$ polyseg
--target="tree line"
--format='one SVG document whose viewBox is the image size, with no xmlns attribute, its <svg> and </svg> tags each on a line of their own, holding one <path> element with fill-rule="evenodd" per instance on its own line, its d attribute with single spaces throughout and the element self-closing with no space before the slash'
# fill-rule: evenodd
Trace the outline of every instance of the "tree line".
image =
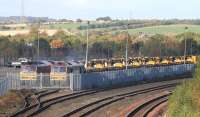
<svg viewBox="0 0 200 117">
<path fill-rule="evenodd" d="M 200 21 L 199 19 L 195 20 L 180 20 L 176 19 L 166 20 L 132 20 L 134 19 L 130 20 L 113 20 L 109 17 L 102 17 L 95 19 L 98 21 L 104 21 L 106 22 L 98 23 L 92 23 L 87 26 L 88 25 L 82 25 L 77 28 L 80 30 L 86 30 L 87 28 L 92 29 L 106 28 L 117 29 L 123 29 L 127 28 L 132 29 L 145 27 L 149 26 L 166 25 L 184 24 L 199 25 L 200 25 Z"/>
<path fill-rule="evenodd" d="M 200 34 L 189 32 L 177 35 L 164 35 L 158 34 L 151 36 L 142 37 L 141 35 L 130 35 L 126 32 L 116 33 L 117 34 L 105 33 L 91 32 L 89 35 L 89 57 L 90 59 L 94 58 L 98 59 L 102 58 L 125 57 L 126 39 L 128 39 L 128 53 L 129 57 L 140 56 L 160 56 L 158 57 L 165 56 L 179 56 L 184 54 L 185 44 L 185 39 L 186 41 L 187 55 L 200 55 Z M 21 57 L 25 57 L 35 59 L 39 57 L 42 59 L 50 58 L 59 59 L 59 58 L 66 59 L 66 58 L 71 59 L 85 59 L 86 41 L 86 34 L 78 35 L 70 35 L 61 30 L 57 31 L 53 36 L 48 36 L 45 32 L 38 34 L 38 28 L 32 28 L 29 34 L 25 35 L 7 36 L 0 36 L 0 57 L 7 61 L 15 60 L 17 58 Z M 39 48 L 39 53 L 37 52 Z"/>
</svg>

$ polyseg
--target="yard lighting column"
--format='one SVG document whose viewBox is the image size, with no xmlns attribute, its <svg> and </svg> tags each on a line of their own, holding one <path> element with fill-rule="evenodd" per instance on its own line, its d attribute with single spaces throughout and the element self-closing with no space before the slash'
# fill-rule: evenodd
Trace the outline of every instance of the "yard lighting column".
<svg viewBox="0 0 200 117">
<path fill-rule="evenodd" d="M 186 36 L 186 32 L 188 28 L 189 27 L 185 27 L 185 28 L 184 41 L 185 41 L 184 52 L 184 65 L 186 62 L 186 56 L 187 48 L 186 45 L 187 47 Z"/>
<path fill-rule="evenodd" d="M 89 24 L 90 22 L 88 20 L 87 25 L 87 39 L 86 52 L 86 57 L 85 64 L 85 68 L 87 68 L 88 58 L 88 52 L 89 44 L 88 46 L 89 41 L 88 43 L 89 33 L 89 28 L 88 30 Z"/>
<path fill-rule="evenodd" d="M 40 22 L 39 20 L 38 27 L 38 31 L 36 32 L 38 32 L 37 36 L 38 40 L 38 46 L 37 44 L 38 48 L 37 47 L 38 51 L 37 49 L 38 53 L 38 60 L 40 56 L 40 39 L 39 41 L 40 35 Z"/>
<path fill-rule="evenodd" d="M 127 32 L 126 45 L 126 71 L 128 67 L 128 41 L 129 35 L 128 31 L 129 23 L 127 26 Z"/>
</svg>

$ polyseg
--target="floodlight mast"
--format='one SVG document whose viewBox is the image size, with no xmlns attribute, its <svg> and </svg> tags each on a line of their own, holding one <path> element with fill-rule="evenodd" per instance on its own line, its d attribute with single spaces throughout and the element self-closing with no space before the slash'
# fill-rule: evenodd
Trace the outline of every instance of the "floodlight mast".
<svg viewBox="0 0 200 117">
<path fill-rule="evenodd" d="M 129 24 L 128 24 L 126 29 L 127 31 L 126 46 L 126 71 L 128 68 L 128 43 L 129 33 L 128 32 Z"/>
<path fill-rule="evenodd" d="M 86 55 L 85 64 L 85 68 L 87 68 L 88 60 L 88 52 L 89 44 L 88 46 L 89 42 L 88 43 L 89 39 L 89 26 L 90 22 L 88 20 L 87 25 L 87 40 L 86 51 Z"/>
<path fill-rule="evenodd" d="M 184 65 L 186 62 L 186 57 L 187 47 L 186 36 L 186 32 L 188 29 L 188 27 L 185 27 L 185 28 L 184 41 L 185 41 L 184 52 Z"/>
<path fill-rule="evenodd" d="M 37 50 L 38 48 L 37 52 L 38 56 L 37 54 L 39 60 L 40 56 L 40 19 L 38 22 L 38 28 L 37 35 L 38 41 L 38 45 L 37 45 L 38 47 Z"/>
</svg>

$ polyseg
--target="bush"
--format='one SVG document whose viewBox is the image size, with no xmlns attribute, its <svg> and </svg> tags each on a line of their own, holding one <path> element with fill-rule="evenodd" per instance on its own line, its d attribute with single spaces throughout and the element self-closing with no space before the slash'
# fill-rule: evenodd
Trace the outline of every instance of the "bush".
<svg viewBox="0 0 200 117">
<path fill-rule="evenodd" d="M 199 63 L 196 68 L 195 73 L 193 77 L 195 77 L 190 81 L 185 82 L 180 86 L 178 86 L 175 90 L 173 94 L 170 98 L 169 100 L 168 107 L 167 117 L 200 117 L 200 63 Z"/>
</svg>

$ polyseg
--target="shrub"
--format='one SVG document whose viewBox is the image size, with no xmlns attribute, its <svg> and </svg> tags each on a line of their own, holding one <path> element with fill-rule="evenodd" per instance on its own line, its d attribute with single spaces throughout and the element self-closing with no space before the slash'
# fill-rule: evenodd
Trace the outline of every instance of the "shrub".
<svg viewBox="0 0 200 117">
<path fill-rule="evenodd" d="M 169 100 L 168 107 L 167 117 L 200 117 L 200 62 L 197 66 L 196 71 L 195 69 L 195 74 L 193 75 L 193 79 L 190 81 L 185 81 L 182 85 L 177 87 L 174 92 L 172 96 L 171 96 Z"/>
</svg>

